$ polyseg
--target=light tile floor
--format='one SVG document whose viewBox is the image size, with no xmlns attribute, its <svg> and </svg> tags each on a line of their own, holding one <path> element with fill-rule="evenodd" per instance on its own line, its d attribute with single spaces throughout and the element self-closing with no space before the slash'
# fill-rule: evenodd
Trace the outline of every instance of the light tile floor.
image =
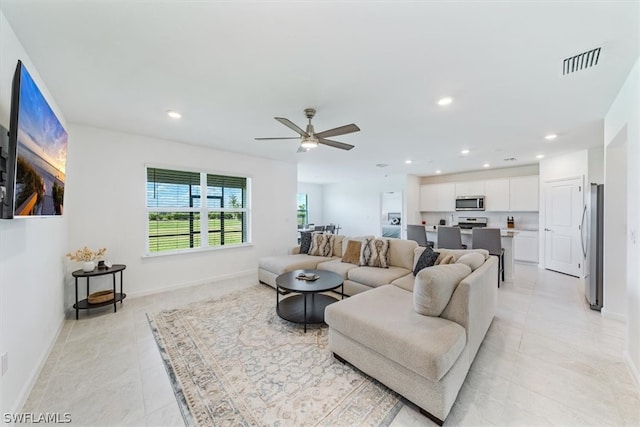
<svg viewBox="0 0 640 427">
<path fill-rule="evenodd" d="M 578 279 L 529 266 L 517 265 L 513 282 L 503 283 L 499 291 L 499 305 L 497 314 L 445 425 L 485 425 L 640 426 L 640 395 L 622 359 L 625 331 L 624 324 L 602 318 L 599 313 L 588 309 Z M 127 299 L 115 315 L 109 308 L 81 313 L 80 320 L 68 318 L 22 411 L 37 413 L 71 413 L 72 425 L 85 426 L 182 426 L 182 419 L 146 318 L 146 313 L 174 307 L 256 285 L 256 276 L 247 276 L 143 297 Z M 393 423 L 393 427 L 434 425 L 408 404 L 400 412 Z"/>
</svg>

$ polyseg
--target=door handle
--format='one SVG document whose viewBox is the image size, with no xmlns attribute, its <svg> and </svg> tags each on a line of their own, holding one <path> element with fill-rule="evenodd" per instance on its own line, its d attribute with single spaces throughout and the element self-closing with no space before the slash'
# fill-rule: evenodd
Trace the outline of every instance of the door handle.
<svg viewBox="0 0 640 427">
<path fill-rule="evenodd" d="M 583 210 L 583 211 L 581 223 L 580 227 L 581 235 L 581 242 L 583 253 L 584 258 L 586 259 L 587 255 L 587 244 L 585 240 L 585 222 L 587 210 L 587 208 L 586 203 Z"/>
</svg>

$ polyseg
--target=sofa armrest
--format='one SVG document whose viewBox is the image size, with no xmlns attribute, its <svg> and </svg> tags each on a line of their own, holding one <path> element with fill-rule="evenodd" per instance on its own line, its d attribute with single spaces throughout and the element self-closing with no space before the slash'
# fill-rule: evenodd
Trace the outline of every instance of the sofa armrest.
<svg viewBox="0 0 640 427">
<path fill-rule="evenodd" d="M 497 257 L 491 256 L 477 269 L 459 283 L 441 317 L 451 320 L 463 326 L 466 330 L 469 349 L 470 362 L 474 360 L 476 354 L 492 321 L 497 309 L 497 294 L 498 262 Z"/>
<path fill-rule="evenodd" d="M 290 255 L 293 255 L 300 254 L 300 246 L 296 246 L 292 248 L 290 252 Z"/>
</svg>

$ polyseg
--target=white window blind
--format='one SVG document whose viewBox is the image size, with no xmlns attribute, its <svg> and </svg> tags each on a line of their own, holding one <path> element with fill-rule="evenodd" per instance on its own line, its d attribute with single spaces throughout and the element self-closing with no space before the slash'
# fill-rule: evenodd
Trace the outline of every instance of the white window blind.
<svg viewBox="0 0 640 427">
<path fill-rule="evenodd" d="M 146 191 L 148 224 L 147 253 L 185 251 L 220 246 L 238 245 L 249 242 L 249 178 L 217 175 L 200 172 L 175 170 L 147 167 Z"/>
</svg>

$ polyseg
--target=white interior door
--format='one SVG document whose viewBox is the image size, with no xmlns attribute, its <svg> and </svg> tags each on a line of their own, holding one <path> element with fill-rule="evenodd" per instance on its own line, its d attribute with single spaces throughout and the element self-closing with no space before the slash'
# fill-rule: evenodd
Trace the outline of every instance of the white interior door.
<svg viewBox="0 0 640 427">
<path fill-rule="evenodd" d="M 583 207 L 583 189 L 582 178 L 565 180 L 546 183 L 545 200 L 545 226 L 544 230 L 545 248 L 545 268 L 578 277 L 582 277 L 582 263 L 583 259 L 581 246 L 580 233 L 581 218 Z"/>
</svg>

